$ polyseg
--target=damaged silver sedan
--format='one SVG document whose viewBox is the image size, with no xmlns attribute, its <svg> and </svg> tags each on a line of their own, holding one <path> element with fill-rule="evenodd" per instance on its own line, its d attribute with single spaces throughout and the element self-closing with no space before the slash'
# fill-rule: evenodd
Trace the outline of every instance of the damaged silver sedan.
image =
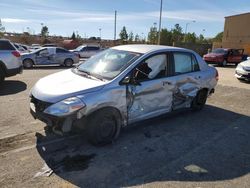
<svg viewBox="0 0 250 188">
<path fill-rule="evenodd" d="M 65 133 L 70 131 L 76 127 L 86 130 L 89 141 L 95 145 L 106 144 L 115 140 L 119 135 L 121 128 L 135 122 L 151 118 L 182 108 L 191 108 L 195 110 L 201 110 L 206 102 L 207 97 L 213 93 L 218 80 L 218 71 L 213 67 L 208 66 L 198 54 L 190 50 L 179 48 L 165 46 L 149 45 L 124 45 L 108 49 L 96 55 L 74 68 L 53 74 L 39 80 L 32 89 L 31 93 L 30 110 L 33 117 L 41 120 L 58 132 Z"/>
</svg>

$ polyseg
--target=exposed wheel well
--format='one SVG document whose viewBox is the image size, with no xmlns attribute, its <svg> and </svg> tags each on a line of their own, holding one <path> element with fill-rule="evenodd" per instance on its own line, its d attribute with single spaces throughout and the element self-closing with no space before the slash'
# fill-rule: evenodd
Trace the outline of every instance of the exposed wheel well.
<svg viewBox="0 0 250 188">
<path fill-rule="evenodd" d="M 115 112 L 115 114 L 114 114 L 116 117 L 117 118 L 119 119 L 116 119 L 120 121 L 121 124 L 123 121 L 123 119 L 120 111 L 118 111 L 120 110 L 114 107 L 108 106 L 110 107 L 104 107 L 96 110 L 92 112 L 87 116 L 88 118 L 94 115 L 94 114 L 104 110 L 106 111 L 106 110 Z"/>
</svg>

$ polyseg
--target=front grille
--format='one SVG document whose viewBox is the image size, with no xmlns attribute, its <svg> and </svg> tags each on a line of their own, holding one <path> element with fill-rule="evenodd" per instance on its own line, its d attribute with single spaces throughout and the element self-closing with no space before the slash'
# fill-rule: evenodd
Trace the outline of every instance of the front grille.
<svg viewBox="0 0 250 188">
<path fill-rule="evenodd" d="M 42 112 L 48 107 L 53 104 L 51 103 L 42 101 L 38 99 L 37 99 L 33 96 L 32 95 L 31 100 L 30 102 L 34 104 L 35 106 L 36 111 L 41 112 Z"/>
</svg>

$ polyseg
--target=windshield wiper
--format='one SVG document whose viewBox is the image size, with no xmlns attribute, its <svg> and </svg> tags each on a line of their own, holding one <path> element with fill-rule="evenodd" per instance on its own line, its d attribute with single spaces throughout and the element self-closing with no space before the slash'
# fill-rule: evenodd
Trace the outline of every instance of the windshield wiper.
<svg viewBox="0 0 250 188">
<path fill-rule="evenodd" d="M 92 78 L 97 79 L 102 81 L 106 81 L 102 78 L 101 78 L 98 76 L 94 74 L 91 74 L 90 72 L 80 69 L 77 67 L 77 70 L 82 73 L 84 73 L 85 76 L 89 78 L 90 78 L 94 79 Z"/>
</svg>

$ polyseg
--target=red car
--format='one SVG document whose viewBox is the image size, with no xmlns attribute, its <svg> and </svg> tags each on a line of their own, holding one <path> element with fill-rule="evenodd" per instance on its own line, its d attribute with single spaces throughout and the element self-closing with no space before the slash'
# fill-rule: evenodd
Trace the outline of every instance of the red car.
<svg viewBox="0 0 250 188">
<path fill-rule="evenodd" d="M 244 53 L 244 49 L 230 49 L 222 48 L 218 48 L 213 50 L 212 51 L 212 52 L 207 54 L 203 56 L 203 59 L 208 63 L 214 63 L 219 65 L 220 66 L 226 66 L 228 62 L 229 63 L 233 63 L 236 65 L 241 62 L 244 58 L 246 56 L 242 53 Z"/>
</svg>

